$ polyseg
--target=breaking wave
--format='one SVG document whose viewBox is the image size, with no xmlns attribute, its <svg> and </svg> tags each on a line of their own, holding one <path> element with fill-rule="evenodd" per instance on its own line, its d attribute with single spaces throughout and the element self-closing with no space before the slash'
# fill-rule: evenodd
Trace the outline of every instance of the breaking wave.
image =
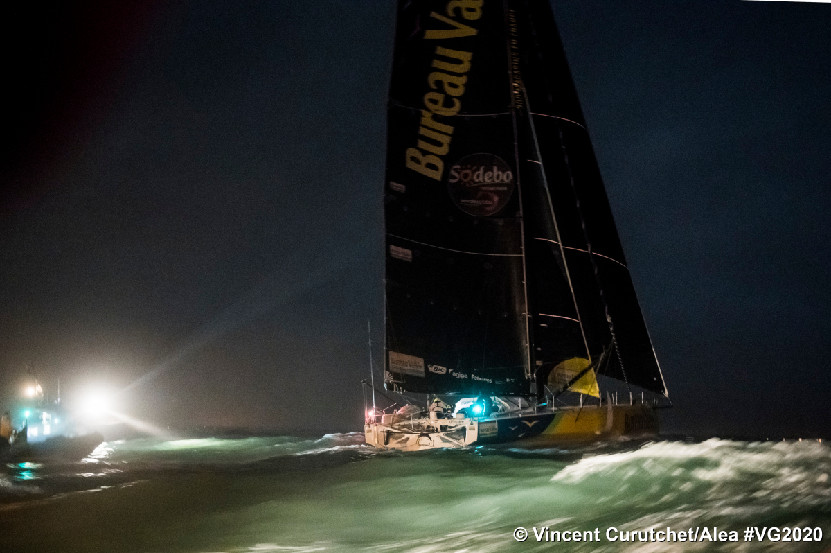
<svg viewBox="0 0 831 553">
<path fill-rule="evenodd" d="M 90 521 L 120 530 L 109 550 L 246 552 L 359 551 L 382 553 L 460 551 L 673 552 L 706 551 L 823 553 L 831 548 L 831 450 L 818 442 L 743 442 L 718 439 L 612 443 L 562 449 L 527 450 L 510 447 L 487 447 L 407 453 L 378 451 L 364 445 L 361 433 L 348 433 L 309 438 L 284 436 L 235 438 L 144 439 L 105 443 L 83 462 L 22 467 L 8 465 L 0 478 L 0 496 L 7 497 L 3 515 L 12 527 L 25 525 L 32 515 L 47 521 L 46 513 L 57 509 L 62 519 L 36 543 L 14 538 L 14 531 L 0 536 L 0 550 L 28 551 L 59 550 L 66 540 L 76 550 L 101 551 L 88 541 Z M 520 544 L 512 535 L 517 526 L 536 531 L 603 532 L 610 528 L 625 532 L 672 528 L 680 532 L 692 527 L 737 533 L 736 542 L 701 541 L 693 543 L 613 542 L 608 541 L 555 543 L 531 537 Z M 824 542 L 745 542 L 743 532 L 748 527 L 820 527 L 829 533 Z M 157 511 L 176 514 L 174 524 Z M 134 547 L 139 535 L 143 548 Z"/>
</svg>

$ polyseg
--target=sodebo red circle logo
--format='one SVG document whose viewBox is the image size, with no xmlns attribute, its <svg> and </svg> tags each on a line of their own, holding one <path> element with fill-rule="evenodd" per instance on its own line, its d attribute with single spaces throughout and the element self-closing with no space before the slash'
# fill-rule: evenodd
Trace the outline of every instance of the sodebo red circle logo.
<svg viewBox="0 0 831 553">
<path fill-rule="evenodd" d="M 496 214 L 509 202 L 515 186 L 514 176 L 508 164 L 497 155 L 486 153 L 477 153 L 466 156 L 450 167 L 447 180 L 449 193 L 455 204 L 463 211 L 474 216 L 488 216 Z"/>
</svg>

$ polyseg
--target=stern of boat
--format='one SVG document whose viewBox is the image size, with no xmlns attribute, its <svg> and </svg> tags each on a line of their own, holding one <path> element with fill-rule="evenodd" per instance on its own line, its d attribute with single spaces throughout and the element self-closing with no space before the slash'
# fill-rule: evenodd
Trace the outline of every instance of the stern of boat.
<svg viewBox="0 0 831 553">
<path fill-rule="evenodd" d="M 423 418 L 404 420 L 398 420 L 392 415 L 383 415 L 366 422 L 364 428 L 365 440 L 368 445 L 382 449 L 392 449 L 404 451 L 413 451 L 442 448 L 461 448 L 475 443 L 478 438 L 479 421 L 467 418 L 453 419 L 443 419 Z"/>
</svg>

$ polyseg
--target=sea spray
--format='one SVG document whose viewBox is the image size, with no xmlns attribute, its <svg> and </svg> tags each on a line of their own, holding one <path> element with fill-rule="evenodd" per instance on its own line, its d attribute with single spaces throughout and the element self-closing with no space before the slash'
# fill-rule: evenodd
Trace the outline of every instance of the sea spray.
<svg viewBox="0 0 831 553">
<path fill-rule="evenodd" d="M 7 530 L 0 537 L 0 551 L 165 551 L 174 552 L 325 551 L 420 552 L 463 551 L 514 551 L 619 552 L 756 551 L 821 552 L 831 548 L 831 540 L 823 534 L 820 540 L 804 541 L 804 527 L 831 533 L 831 450 L 818 442 L 742 442 L 729 440 L 628 442 L 543 450 L 491 447 L 406 453 L 375 450 L 363 444 L 361 433 L 302 438 L 285 436 L 237 438 L 210 437 L 175 440 L 142 439 L 108 443 L 84 463 L 46 464 L 30 469 L 29 480 L 18 479 L 20 467 L 5 466 L 3 519 Z M 748 527 L 764 533 L 764 539 L 744 539 Z M 573 540 L 596 531 L 599 541 Z M 522 527 L 528 536 L 518 542 L 515 532 Z M 553 535 L 570 539 L 553 542 Z M 787 530 L 792 541 L 781 539 Z"/>
</svg>

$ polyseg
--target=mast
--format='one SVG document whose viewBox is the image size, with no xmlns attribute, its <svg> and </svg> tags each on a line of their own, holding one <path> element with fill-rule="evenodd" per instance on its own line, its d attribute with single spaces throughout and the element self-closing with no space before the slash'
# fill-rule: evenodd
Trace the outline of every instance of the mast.
<svg viewBox="0 0 831 553">
<path fill-rule="evenodd" d="M 530 382 L 534 381 L 535 362 L 533 334 L 532 330 L 533 318 L 531 304 L 528 291 L 528 273 L 526 253 L 526 235 L 523 205 L 523 180 L 521 172 L 517 171 L 516 183 L 519 202 L 520 235 L 520 241 L 522 253 L 522 288 L 525 308 L 524 319 L 525 325 L 526 379 Z M 515 164 L 519 168 L 520 159 L 519 136 L 517 116 L 521 98 L 515 85 L 520 76 L 514 70 L 518 62 L 518 56 L 516 34 L 516 22 L 513 12 L 505 2 L 503 6 L 505 19 L 508 30 L 506 45 L 508 50 L 509 72 L 511 83 L 511 110 Z"/>
<path fill-rule="evenodd" d="M 371 328 L 370 323 L 370 319 L 367 322 L 368 339 L 369 361 L 369 365 L 371 377 L 370 383 L 372 388 L 372 400 L 373 416 L 375 415 L 376 405 L 375 389 L 374 378 L 374 369 L 372 351 Z"/>
</svg>

